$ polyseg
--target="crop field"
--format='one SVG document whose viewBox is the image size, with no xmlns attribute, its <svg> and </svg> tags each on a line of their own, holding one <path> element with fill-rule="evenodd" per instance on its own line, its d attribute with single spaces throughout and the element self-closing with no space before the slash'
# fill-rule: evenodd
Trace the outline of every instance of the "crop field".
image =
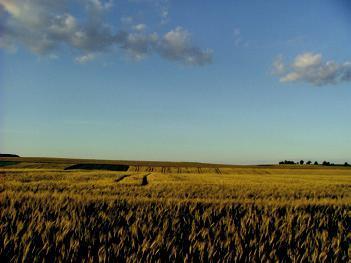
<svg viewBox="0 0 351 263">
<path fill-rule="evenodd" d="M 294 166 L 236 166 L 193 163 L 124 162 L 36 158 L 2 158 L 0 164 L 0 262 L 34 261 L 137 262 L 171 261 L 252 262 L 351 262 L 351 167 L 328 167 L 308 165 Z"/>
</svg>

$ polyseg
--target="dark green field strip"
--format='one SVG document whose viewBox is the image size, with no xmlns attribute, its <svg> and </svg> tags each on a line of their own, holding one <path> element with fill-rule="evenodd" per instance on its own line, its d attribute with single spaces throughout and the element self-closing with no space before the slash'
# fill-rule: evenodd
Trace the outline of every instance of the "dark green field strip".
<svg viewBox="0 0 351 263">
<path fill-rule="evenodd" d="M 0 154 L 0 157 L 21 157 L 19 155 L 13 154 Z"/>
<path fill-rule="evenodd" d="M 0 167 L 8 166 L 13 165 L 19 164 L 21 162 L 7 161 L 0 161 Z"/>
<path fill-rule="evenodd" d="M 65 168 L 65 170 L 75 170 L 79 169 L 88 170 L 100 170 L 119 171 L 126 171 L 129 169 L 129 165 L 122 165 L 104 164 L 76 164 Z"/>
</svg>

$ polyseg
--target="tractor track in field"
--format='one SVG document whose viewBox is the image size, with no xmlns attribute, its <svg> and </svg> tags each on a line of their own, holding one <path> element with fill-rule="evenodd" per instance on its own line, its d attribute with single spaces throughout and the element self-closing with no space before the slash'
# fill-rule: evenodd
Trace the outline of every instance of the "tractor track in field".
<svg viewBox="0 0 351 263">
<path fill-rule="evenodd" d="M 116 179 L 115 178 L 115 182 L 119 182 L 126 178 L 127 177 L 131 176 L 131 174 L 125 174 L 127 175 L 122 175 L 122 176 Z"/>
<path fill-rule="evenodd" d="M 220 168 L 214 168 L 216 167 L 211 168 L 195 167 L 191 167 L 191 168 L 190 172 L 187 167 L 169 167 L 163 166 L 159 167 L 145 166 L 141 166 L 137 165 L 136 167 L 135 165 L 133 172 L 150 172 L 148 173 L 154 172 L 158 172 L 164 174 L 170 174 L 177 173 L 175 174 L 190 173 L 200 174 L 209 173 L 214 173 L 220 175 L 224 174 L 223 173 Z"/>
<path fill-rule="evenodd" d="M 145 174 L 142 178 L 141 186 L 146 186 L 148 183 L 147 175 L 148 176 L 152 173 L 147 173 L 149 174 Z"/>
<path fill-rule="evenodd" d="M 146 173 L 148 174 L 144 174 L 142 177 L 140 185 L 142 186 L 146 186 L 148 183 L 147 175 L 148 176 L 152 173 Z M 119 183 L 124 179 L 133 175 L 135 174 L 129 174 L 127 175 L 123 175 L 120 177 L 116 179 L 115 178 L 115 182 Z"/>
</svg>

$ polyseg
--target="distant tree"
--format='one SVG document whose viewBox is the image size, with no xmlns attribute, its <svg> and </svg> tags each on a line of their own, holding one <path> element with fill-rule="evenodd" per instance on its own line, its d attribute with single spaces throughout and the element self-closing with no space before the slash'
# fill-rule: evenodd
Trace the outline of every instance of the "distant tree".
<svg viewBox="0 0 351 263">
<path fill-rule="evenodd" d="M 320 164 L 316 161 L 315 160 L 314 165 L 318 165 Z"/>
<path fill-rule="evenodd" d="M 344 166 L 351 166 L 347 163 L 349 162 L 345 162 Z"/>
<path fill-rule="evenodd" d="M 331 165 L 330 162 L 324 161 L 323 161 L 322 165 L 326 166 L 330 166 Z"/>
<path fill-rule="evenodd" d="M 304 164 L 304 160 L 300 160 L 300 165 L 303 165 Z"/>
<path fill-rule="evenodd" d="M 311 162 L 310 160 L 306 162 L 307 165 L 311 165 L 312 164 L 312 160 Z"/>
<path fill-rule="evenodd" d="M 286 160 L 282 161 L 279 162 L 280 165 L 285 164 L 293 165 L 296 163 L 294 161 Z M 298 164 L 297 162 L 296 164 Z"/>
</svg>

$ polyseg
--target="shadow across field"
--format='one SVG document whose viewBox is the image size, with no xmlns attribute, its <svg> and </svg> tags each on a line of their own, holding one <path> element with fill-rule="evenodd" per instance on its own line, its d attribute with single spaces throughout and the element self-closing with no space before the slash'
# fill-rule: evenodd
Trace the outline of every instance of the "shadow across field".
<svg viewBox="0 0 351 263">
<path fill-rule="evenodd" d="M 101 170 L 118 171 L 126 171 L 129 169 L 129 165 L 123 165 L 105 164 L 87 164 L 83 163 L 85 164 L 76 164 L 65 168 L 64 170 L 75 170 L 79 169 L 88 170 Z"/>
<path fill-rule="evenodd" d="M 128 175 L 122 175 L 116 179 L 115 178 L 115 182 L 119 182 L 123 180 L 125 178 L 130 176 L 130 174 L 126 174 Z"/>
</svg>

